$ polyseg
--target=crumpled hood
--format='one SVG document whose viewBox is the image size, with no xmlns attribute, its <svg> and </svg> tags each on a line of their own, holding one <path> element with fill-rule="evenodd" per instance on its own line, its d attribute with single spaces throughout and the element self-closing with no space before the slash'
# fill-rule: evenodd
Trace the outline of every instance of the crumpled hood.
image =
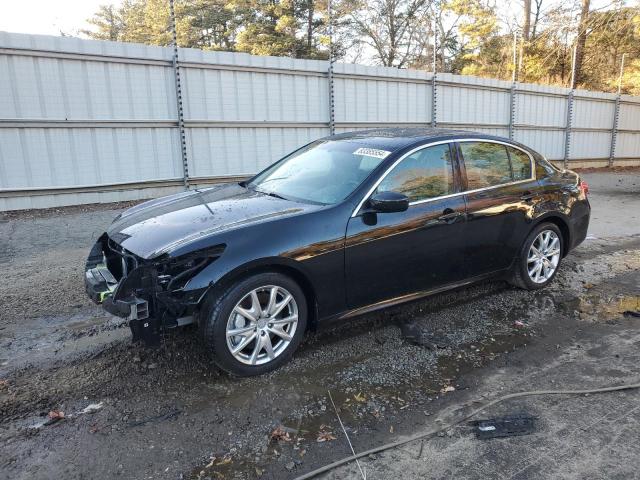
<svg viewBox="0 0 640 480">
<path fill-rule="evenodd" d="M 247 189 L 237 184 L 224 184 L 205 189 L 193 190 L 161 198 L 140 204 L 127 210 L 117 217 L 107 231 L 110 238 L 131 252 L 145 259 L 152 258 L 201 238 L 256 223 L 268 221 L 320 208 L 316 205 L 305 204 L 277 198 Z"/>
</svg>

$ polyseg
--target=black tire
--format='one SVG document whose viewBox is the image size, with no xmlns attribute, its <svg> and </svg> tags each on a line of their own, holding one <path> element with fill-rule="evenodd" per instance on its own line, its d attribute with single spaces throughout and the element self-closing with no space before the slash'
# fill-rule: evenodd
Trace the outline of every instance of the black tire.
<svg viewBox="0 0 640 480">
<path fill-rule="evenodd" d="M 235 376 L 244 377 L 258 375 L 274 370 L 288 361 L 301 342 L 306 329 L 308 314 L 307 303 L 304 293 L 298 284 L 288 276 L 274 272 L 267 272 L 254 275 L 240 280 L 216 295 L 212 295 L 204 304 L 199 315 L 200 331 L 206 347 L 218 367 Z M 264 364 L 256 365 L 250 365 L 243 363 L 232 354 L 228 345 L 226 335 L 227 323 L 231 314 L 238 303 L 251 291 L 262 286 L 276 286 L 286 289 L 292 296 L 297 306 L 298 322 L 291 340 L 284 350 L 273 359 Z"/>
<path fill-rule="evenodd" d="M 510 283 L 520 288 L 528 290 L 537 290 L 545 287 L 553 281 L 561 265 L 561 262 L 564 255 L 564 240 L 560 229 L 553 223 L 546 222 L 538 225 L 532 230 L 524 241 L 513 267 Z M 546 230 L 550 230 L 556 233 L 559 239 L 560 256 L 556 267 L 552 274 L 547 280 L 540 283 L 534 282 L 530 277 L 528 272 L 527 257 L 531 246 L 539 234 Z"/>
</svg>

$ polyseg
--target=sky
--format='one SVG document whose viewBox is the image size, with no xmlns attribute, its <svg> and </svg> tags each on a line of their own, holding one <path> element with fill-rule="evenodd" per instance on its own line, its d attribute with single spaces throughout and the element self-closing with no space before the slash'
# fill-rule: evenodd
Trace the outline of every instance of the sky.
<svg viewBox="0 0 640 480">
<path fill-rule="evenodd" d="M 78 35 L 78 30 L 89 28 L 85 21 L 93 15 L 101 4 L 120 4 L 122 0 L 0 0 L 0 31 L 56 35 L 64 34 Z M 503 13 L 510 16 L 522 9 L 522 0 L 508 0 L 498 2 Z M 611 4 L 611 0 L 591 0 L 592 8 L 601 8 Z"/>
<path fill-rule="evenodd" d="M 113 3 L 119 5 L 120 1 L 98 0 L 0 0 L 0 30 L 9 32 L 60 35 L 61 31 L 67 34 L 77 34 L 77 30 L 87 28 L 86 19 L 90 18 L 97 10 L 99 5 Z"/>
</svg>

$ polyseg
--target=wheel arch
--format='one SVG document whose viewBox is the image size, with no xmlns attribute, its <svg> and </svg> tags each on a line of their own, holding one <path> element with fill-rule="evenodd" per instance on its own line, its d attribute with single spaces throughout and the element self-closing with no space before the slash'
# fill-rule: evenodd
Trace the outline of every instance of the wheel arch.
<svg viewBox="0 0 640 480">
<path fill-rule="evenodd" d="M 307 329 L 315 330 L 317 326 L 318 318 L 317 296 L 315 287 L 308 276 L 300 266 L 296 265 L 297 262 L 279 257 L 267 258 L 252 262 L 242 265 L 223 275 L 211 288 L 211 293 L 221 292 L 227 289 L 231 284 L 236 283 L 257 274 L 271 272 L 279 273 L 287 276 L 296 281 L 304 293 L 307 304 L 308 316 Z"/>
<path fill-rule="evenodd" d="M 565 219 L 558 215 L 553 214 L 549 214 L 538 219 L 538 221 L 534 224 L 533 228 L 535 228 L 542 223 L 551 223 L 557 226 L 561 233 L 562 237 L 562 257 L 565 257 L 568 253 L 570 249 L 571 243 L 571 232 L 569 226 L 569 222 Z"/>
</svg>

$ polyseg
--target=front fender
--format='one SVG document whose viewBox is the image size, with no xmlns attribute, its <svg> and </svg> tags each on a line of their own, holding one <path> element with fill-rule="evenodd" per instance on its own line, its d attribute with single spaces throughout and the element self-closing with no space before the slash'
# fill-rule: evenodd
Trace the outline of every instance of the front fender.
<svg viewBox="0 0 640 480">
<path fill-rule="evenodd" d="M 242 261 L 228 257 L 223 255 L 191 279 L 185 287 L 185 290 L 198 290 L 203 288 L 227 285 L 234 279 L 240 277 L 248 272 L 273 267 L 281 267 L 294 270 L 303 276 L 312 284 L 312 277 L 303 264 L 295 260 L 286 257 L 274 256 L 259 258 L 247 261 Z"/>
<path fill-rule="evenodd" d="M 191 279 L 185 286 L 185 290 L 193 291 L 220 288 L 247 272 L 272 268 L 288 271 L 313 292 L 319 306 L 321 317 L 333 314 L 344 309 L 346 300 L 344 280 L 344 244 L 346 220 L 351 211 L 351 206 L 345 204 L 312 212 L 306 215 L 284 218 L 224 233 L 213 239 L 206 239 L 206 243 L 224 243 L 226 247 L 224 253 Z M 205 240 L 199 245 L 189 247 L 194 250 L 204 247 Z"/>
</svg>

